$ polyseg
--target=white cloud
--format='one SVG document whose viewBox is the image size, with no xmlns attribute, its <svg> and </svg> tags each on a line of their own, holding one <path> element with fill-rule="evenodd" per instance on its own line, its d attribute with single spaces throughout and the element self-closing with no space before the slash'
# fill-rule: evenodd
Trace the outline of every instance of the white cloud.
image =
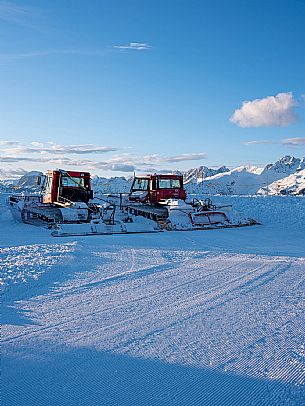
<svg viewBox="0 0 305 406">
<path fill-rule="evenodd" d="M 103 153 L 117 151 L 117 148 L 113 147 L 99 146 L 91 144 L 83 144 L 77 145 L 63 146 L 55 144 L 56 145 L 53 145 L 49 148 L 43 148 L 38 150 L 42 151 L 41 150 L 48 153 L 63 154 L 82 154 Z"/>
<path fill-rule="evenodd" d="M 133 165 L 125 164 L 121 163 L 123 164 L 107 164 L 101 167 L 105 170 L 107 170 L 119 172 L 132 172 L 137 168 Z M 97 166 L 95 167 L 99 167 L 101 166 Z"/>
<path fill-rule="evenodd" d="M 0 162 L 7 163 L 11 163 L 24 161 L 35 162 L 43 162 L 46 161 L 42 159 L 38 159 L 31 157 L 17 157 L 3 156 L 5 157 L 0 156 Z"/>
<path fill-rule="evenodd" d="M 6 61 L 23 59 L 39 57 L 45 57 L 54 55 L 63 56 L 67 55 L 96 56 L 103 56 L 108 52 L 104 49 L 91 50 L 79 49 L 47 49 L 45 50 L 32 51 L 26 52 L 14 53 L 10 53 L 0 54 L 0 61 Z"/>
<path fill-rule="evenodd" d="M 83 156 L 90 155 L 98 156 L 105 153 L 109 153 L 119 151 L 114 147 L 101 146 L 92 144 L 66 145 L 60 145 L 50 141 L 45 143 L 33 141 L 28 144 L 12 141 L 2 141 L 0 144 L 0 162 L 9 164 L 26 163 L 28 167 L 30 163 L 53 167 L 79 167 L 91 170 L 98 169 L 106 171 L 125 172 L 132 172 L 136 170 L 148 172 L 165 172 L 173 172 L 170 168 L 165 168 L 166 164 L 171 165 L 185 161 L 193 161 L 205 159 L 207 154 L 202 152 L 196 153 L 186 153 L 178 155 L 166 156 L 156 154 L 146 155 L 133 154 L 124 152 L 113 154 L 107 159 L 99 161 L 96 157 L 94 160 L 88 159 L 79 159 Z"/>
<path fill-rule="evenodd" d="M 247 145 L 258 145 L 262 144 L 263 145 L 274 144 L 277 142 L 266 140 L 251 140 L 253 141 L 248 141 L 242 142 L 242 144 Z"/>
<path fill-rule="evenodd" d="M 281 126 L 286 126 L 296 121 L 296 116 L 294 112 L 294 108 L 297 104 L 293 97 L 292 92 L 280 93 L 275 96 L 271 96 L 261 99 L 256 99 L 252 101 L 245 101 L 240 109 L 235 110 L 234 114 L 231 116 L 230 121 L 241 127 L 258 127 Z"/>
<path fill-rule="evenodd" d="M 167 162 L 172 163 L 186 161 L 194 161 L 201 160 L 207 158 L 207 154 L 205 153 L 185 153 L 187 154 L 183 154 L 169 157 L 165 158 L 166 159 L 162 162 Z"/>
<path fill-rule="evenodd" d="M 0 144 L 0 151 L 4 152 L 11 155 L 32 154 L 58 154 L 62 155 L 69 154 L 98 154 L 117 151 L 117 148 L 113 147 L 101 146 L 91 144 L 69 145 L 61 145 L 49 142 L 47 147 L 43 144 L 35 141 L 29 144 L 30 146 L 16 142 L 12 141 L 2 141 Z"/>
<path fill-rule="evenodd" d="M 45 164 L 58 167 L 62 166 L 66 166 L 81 167 L 89 169 L 102 169 L 106 171 L 125 172 L 133 172 L 136 168 L 136 166 L 130 163 L 115 163 L 110 160 L 101 162 L 89 160 L 80 160 L 71 158 L 63 157 L 47 157 L 39 158 L 20 156 L 15 157 L 9 156 L 0 156 L 0 163 L 12 164 L 22 162 L 27 162 Z"/>
<path fill-rule="evenodd" d="M 124 165 L 127 169 L 127 167 L 139 169 L 151 172 L 161 171 L 155 166 L 166 164 L 176 163 L 186 161 L 202 160 L 207 157 L 206 153 L 190 153 L 178 155 L 170 156 L 164 156 L 156 154 L 147 155 L 141 156 L 134 154 L 124 153 L 122 154 L 113 155 L 110 159 L 105 162 L 99 164 L 99 168 L 103 165 Z"/>
<path fill-rule="evenodd" d="M 152 46 L 146 43 L 130 42 L 129 44 L 121 45 L 117 45 L 113 46 L 114 48 L 119 49 L 139 50 L 147 50 L 152 48 Z"/>
<path fill-rule="evenodd" d="M 92 49 L 85 49 L 77 48 L 71 49 L 59 48 L 55 48 L 36 50 L 27 51 L 23 52 L 9 53 L 4 53 L 0 54 L 0 62 L 6 62 L 31 58 L 35 58 L 53 56 L 78 56 L 76 55 L 92 57 L 104 56 L 108 54 L 110 50 L 109 46 L 108 48 Z M 144 50 L 148 50 L 152 48 L 149 44 L 143 43 L 132 42 L 124 45 L 117 45 L 110 47 L 115 49 L 124 50 L 136 50 L 140 51 Z M 0 20 L 1 18 L 1 8 L 0 10 Z"/>
<path fill-rule="evenodd" d="M 295 138 L 289 138 L 282 140 L 282 142 L 284 145 L 299 146 L 305 146 L 305 137 L 299 137 Z"/>
<path fill-rule="evenodd" d="M 0 147 L 3 146 L 9 146 L 20 145 L 20 142 L 16 141 L 2 140 L 0 140 Z"/>
<path fill-rule="evenodd" d="M 16 164 L 19 162 L 38 163 L 57 167 L 64 166 L 70 166 L 94 169 L 100 169 L 112 171 L 131 172 L 136 168 L 132 162 L 127 162 L 127 157 L 123 154 L 120 159 L 119 157 L 102 162 L 85 159 L 78 159 L 77 156 L 91 154 L 97 155 L 117 151 L 117 148 L 90 144 L 68 145 L 60 145 L 51 141 L 44 144 L 37 141 L 33 141 L 28 145 L 12 141 L 2 141 L 0 144 L 0 162 L 10 164 Z"/>
<path fill-rule="evenodd" d="M 193 161 L 205 159 L 208 155 L 205 153 L 202 152 L 198 153 L 187 153 L 178 155 L 170 156 L 164 156 L 155 154 L 153 155 L 147 155 L 143 157 L 143 160 L 145 164 L 159 163 L 173 163 L 187 161 Z"/>
</svg>

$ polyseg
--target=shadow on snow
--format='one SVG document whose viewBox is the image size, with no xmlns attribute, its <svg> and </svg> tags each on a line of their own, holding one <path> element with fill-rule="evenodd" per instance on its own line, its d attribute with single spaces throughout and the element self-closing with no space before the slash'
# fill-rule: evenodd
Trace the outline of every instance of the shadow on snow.
<svg viewBox="0 0 305 406">
<path fill-rule="evenodd" d="M 42 360 L 33 354 L 25 358 L 3 358 L 3 406 L 13 406 L 17 405 L 32 406 L 64 405 L 68 406 L 107 405 L 111 406 L 170 405 L 208 405 L 218 406 L 243 405 L 271 406 L 292 405 L 296 406 L 303 404 L 305 397 L 303 388 L 279 382 L 263 380 L 229 374 L 214 370 L 200 369 L 173 364 L 168 364 L 157 361 L 133 358 L 125 356 L 85 349 L 76 349 L 69 352 L 59 352 L 46 355 Z"/>
</svg>

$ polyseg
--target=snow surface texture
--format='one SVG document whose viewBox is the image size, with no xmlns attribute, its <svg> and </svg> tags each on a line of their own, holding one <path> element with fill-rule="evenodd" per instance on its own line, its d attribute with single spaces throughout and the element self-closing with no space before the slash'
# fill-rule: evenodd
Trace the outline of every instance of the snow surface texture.
<svg viewBox="0 0 305 406">
<path fill-rule="evenodd" d="M 261 221 L 264 225 L 237 229 L 185 232 L 167 232 L 155 234 L 78 237 L 62 239 L 52 238 L 48 230 L 14 222 L 4 206 L 4 194 L 0 195 L 0 269 L 4 277 L 2 312 L 3 323 L 2 340 L 3 406 L 112 405 L 303 405 L 305 400 L 304 384 L 305 372 L 304 316 L 305 258 L 304 230 L 305 218 L 305 199 L 301 197 L 215 197 L 216 204 L 233 203 L 235 208 Z"/>
</svg>

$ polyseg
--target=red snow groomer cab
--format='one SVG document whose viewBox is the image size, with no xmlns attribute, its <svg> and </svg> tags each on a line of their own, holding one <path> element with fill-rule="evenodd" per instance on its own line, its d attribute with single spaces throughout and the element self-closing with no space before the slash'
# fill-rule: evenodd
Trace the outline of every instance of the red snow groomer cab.
<svg viewBox="0 0 305 406">
<path fill-rule="evenodd" d="M 172 175 L 165 175 L 153 174 L 134 178 L 129 196 L 129 200 L 132 202 L 138 202 L 154 204 L 161 204 L 165 203 L 169 199 L 177 199 L 186 200 L 186 192 L 183 187 L 183 176 L 171 174 Z"/>
<path fill-rule="evenodd" d="M 61 205 L 70 202 L 80 202 L 87 203 L 93 197 L 93 193 L 91 189 L 90 173 L 86 172 L 81 172 L 58 170 L 49 170 L 46 175 L 43 186 L 42 203 L 49 204 L 56 204 Z"/>
</svg>

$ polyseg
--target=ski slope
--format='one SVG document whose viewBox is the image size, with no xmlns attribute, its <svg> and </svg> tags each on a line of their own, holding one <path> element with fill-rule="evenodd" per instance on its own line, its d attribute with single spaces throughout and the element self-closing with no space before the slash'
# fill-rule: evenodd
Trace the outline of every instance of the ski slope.
<svg viewBox="0 0 305 406">
<path fill-rule="evenodd" d="M 238 206 L 258 215 L 265 206 L 263 226 L 196 232 L 165 232 L 159 234 L 62 238 L 51 238 L 48 231 L 27 225 L 14 223 L 7 212 L 1 217 L 0 266 L 3 277 L 3 328 L 2 335 L 3 405 L 267 405 L 303 405 L 305 400 L 304 383 L 305 374 L 304 315 L 305 257 L 304 230 L 305 198 L 260 197 L 239 199 L 231 197 Z"/>
</svg>

